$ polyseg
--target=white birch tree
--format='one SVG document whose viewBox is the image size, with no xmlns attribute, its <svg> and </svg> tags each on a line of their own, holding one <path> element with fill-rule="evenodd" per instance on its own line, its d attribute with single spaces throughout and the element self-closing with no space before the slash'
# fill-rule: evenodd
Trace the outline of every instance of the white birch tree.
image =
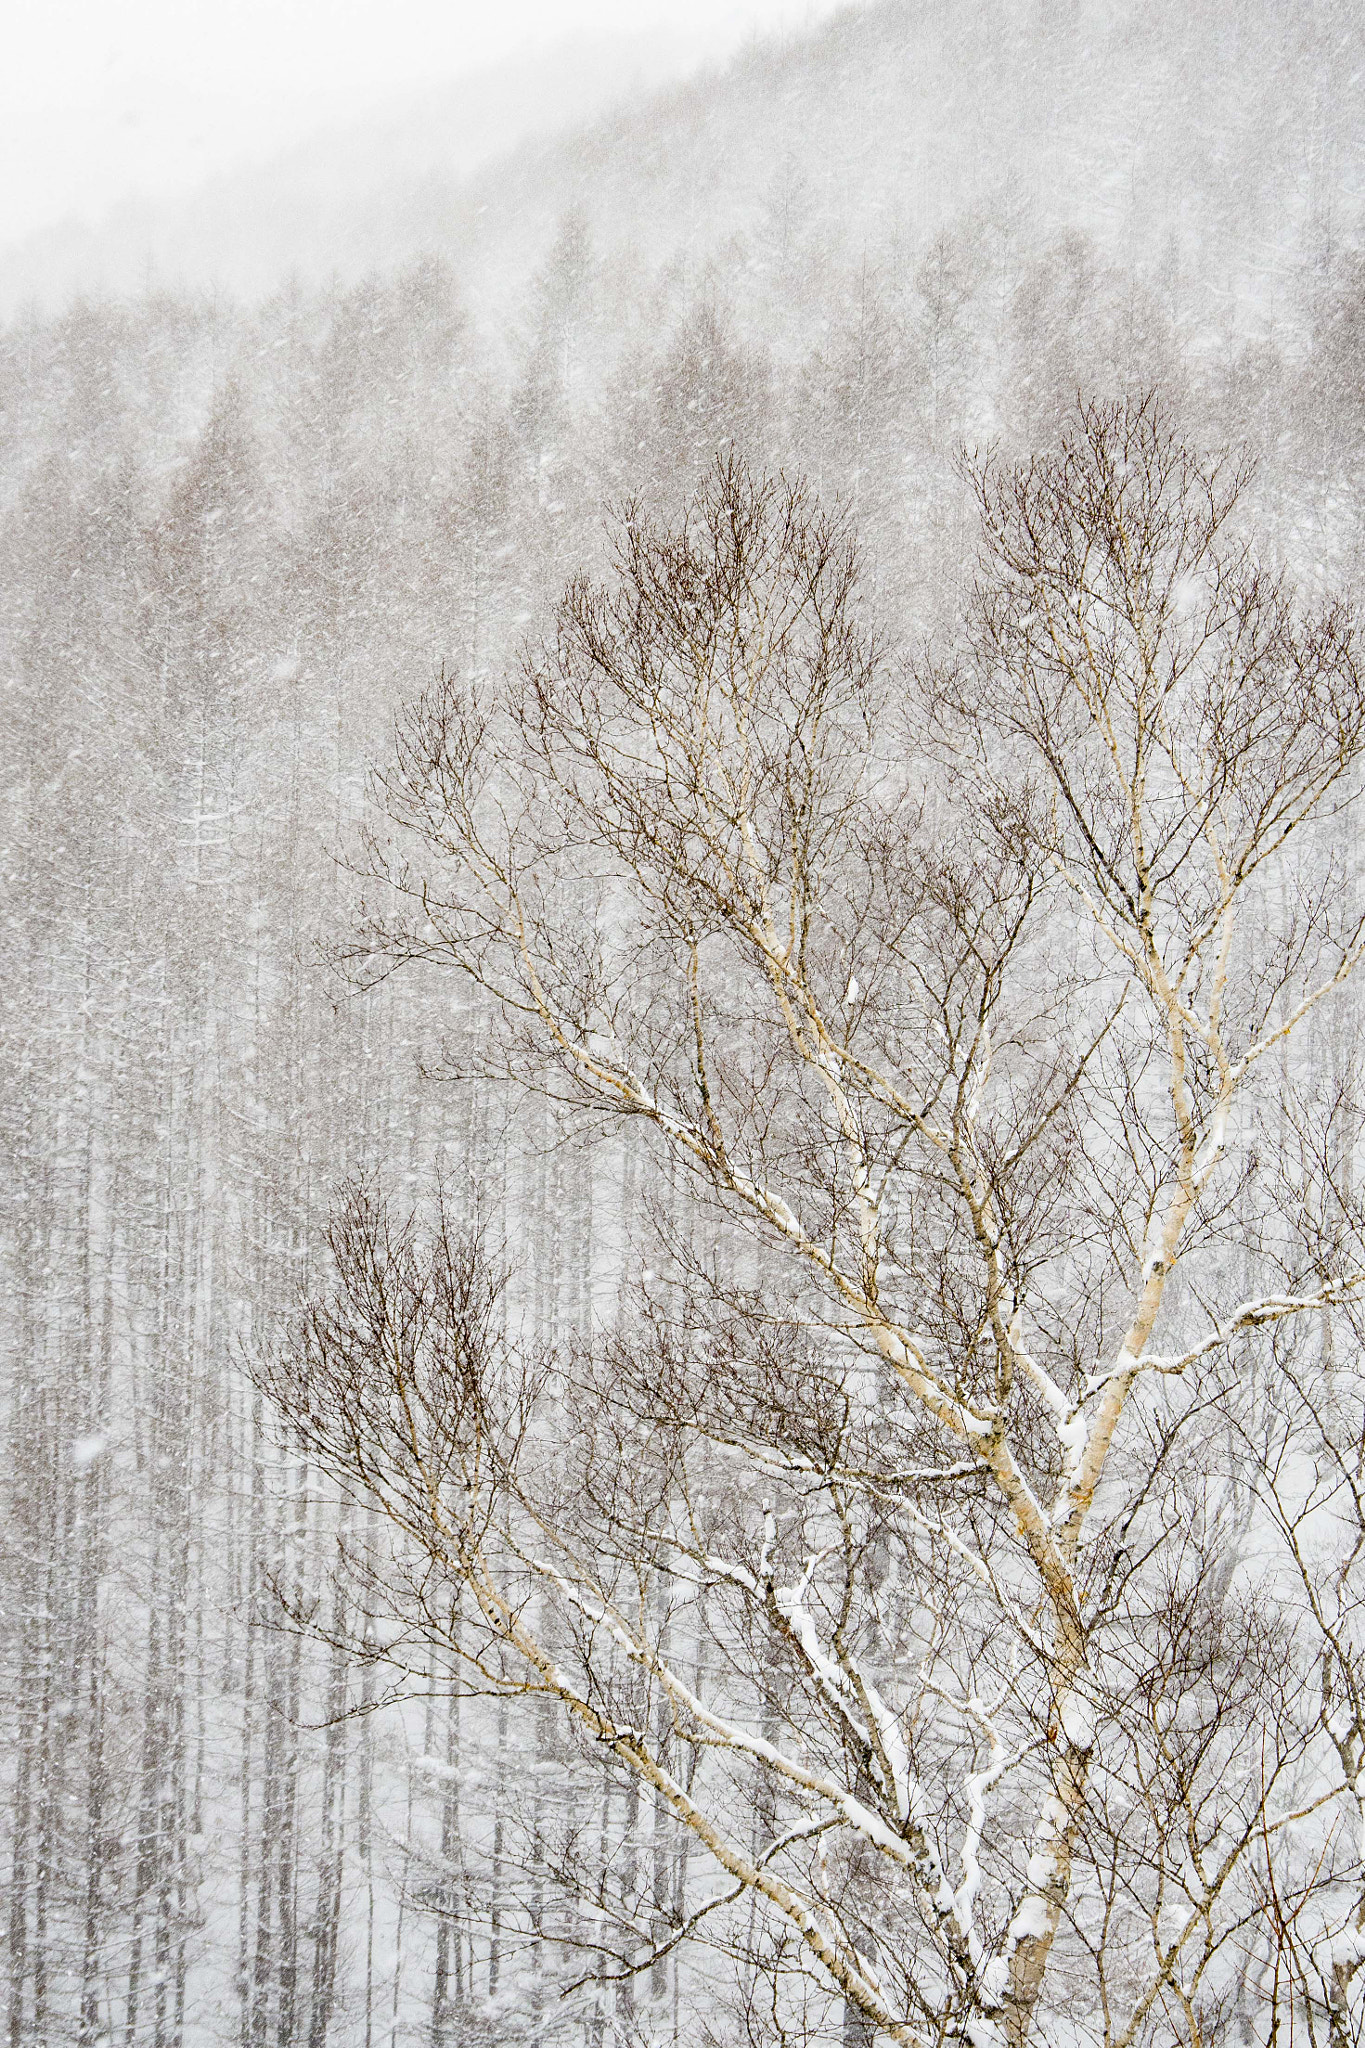
<svg viewBox="0 0 1365 2048">
<path fill-rule="evenodd" d="M 1298 1591 L 1266 1565 L 1272 1531 L 1296 1526 L 1286 1460 L 1258 1482 L 1244 1445 L 1270 1386 L 1291 1439 L 1357 1504 L 1353 1465 L 1303 1388 L 1324 1334 L 1365 1285 L 1350 1191 L 1291 1138 L 1317 1115 L 1306 1037 L 1365 949 L 1341 820 L 1358 793 L 1365 699 L 1347 611 L 1301 601 L 1239 527 L 1245 470 L 1191 449 L 1147 400 L 1080 408 L 1055 454 L 975 469 L 983 545 L 974 603 L 952 660 L 908 666 L 886 660 L 858 606 L 856 545 L 801 489 L 723 462 L 675 528 L 628 509 L 610 582 L 570 584 L 549 643 L 491 704 L 444 677 L 406 715 L 371 851 L 379 902 L 356 949 L 362 974 L 432 961 L 490 992 L 504 1026 L 486 1061 L 684 1168 L 690 1200 L 657 1203 L 654 1279 L 628 1323 L 556 1356 L 498 1337 L 493 1280 L 450 1222 L 400 1225 L 361 1195 L 336 1227 L 337 1286 L 314 1299 L 268 1378 L 303 1442 L 402 1532 L 370 1581 L 428 1655 L 432 1637 L 492 1691 L 556 1700 L 589 1753 L 606 1754 L 691 1841 L 687 1895 L 623 1918 L 622 1970 L 707 1939 L 768 1975 L 775 2016 L 813 1982 L 845 2007 L 849 2039 L 991 2043 L 1213 2039 L 1238 1985 L 1284 1946 L 1273 1902 L 1293 1886 L 1300 1947 L 1331 1940 L 1361 1734 L 1340 1700 L 1360 1668 L 1332 1635 L 1355 1611 L 1300 1546 Z M 1327 1970 L 1333 2042 L 1350 2039 L 1355 1962 L 1339 1942 Z M 1282 1972 L 1256 2016 L 1264 2035 L 1297 1992 Z"/>
</svg>

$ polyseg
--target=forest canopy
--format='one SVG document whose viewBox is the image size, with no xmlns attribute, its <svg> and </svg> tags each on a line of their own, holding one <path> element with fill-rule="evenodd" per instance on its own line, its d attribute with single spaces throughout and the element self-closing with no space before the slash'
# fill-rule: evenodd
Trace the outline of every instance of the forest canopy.
<svg viewBox="0 0 1365 2048">
<path fill-rule="evenodd" d="M 134 254 L 58 291 L 74 242 L 0 263 L 0 773 L 4 781 L 3 1386 L 3 1962 L 11 2042 L 317 2048 L 860 2038 L 865 2023 L 1010 2026 L 1037 1957 L 1050 2041 L 1263 2043 L 1359 2033 L 1357 1585 L 1356 996 L 1352 984 L 1299 1008 L 1354 959 L 1356 710 L 1365 321 L 1355 97 L 1365 26 L 1353 5 L 884 0 L 510 157 L 471 185 L 377 186 L 324 246 L 287 222 L 299 267 L 235 298 L 216 269 Z M 446 1557 L 393 1538 L 279 1427 L 250 1370 L 361 1327 L 403 1298 L 415 1370 L 452 1373 L 444 1456 L 477 1455 L 494 1585 L 533 1511 L 574 1557 L 524 1623 L 608 1728 L 685 1784 L 700 1727 L 568 1597 L 601 1598 L 692 1697 L 855 1802 L 863 1826 L 750 1753 L 696 1763 L 695 1801 L 750 1864 L 805 1825 L 765 1870 L 822 1915 L 832 1971 L 774 1898 L 750 1915 L 659 1789 L 551 1692 L 499 1695 L 521 1667 Z M 722 692 L 701 755 L 669 642 L 726 560 L 702 542 L 725 503 L 793 604 L 750 736 L 761 893 L 715 820 L 738 729 Z M 824 1656 L 846 1584 L 856 1668 L 903 1720 L 904 1761 Z M 803 995 L 773 980 L 761 918 L 804 933 Z M 958 1118 L 960 1165 L 1004 1206 L 979 1237 L 942 1132 Z M 1053 1776 L 1086 1825 L 1034 1842 Z M 1113 1409 L 1103 1472 L 1068 1475 Z M 1056 1661 L 1068 1628 L 1085 1653 L 1069 1692 Z M 1181 1109 L 1162 1004 L 1185 1034 Z M 697 1019 L 718 1137 L 699 1105 Z M 1041 1517 L 1030 1549 L 1008 1494 Z"/>
</svg>

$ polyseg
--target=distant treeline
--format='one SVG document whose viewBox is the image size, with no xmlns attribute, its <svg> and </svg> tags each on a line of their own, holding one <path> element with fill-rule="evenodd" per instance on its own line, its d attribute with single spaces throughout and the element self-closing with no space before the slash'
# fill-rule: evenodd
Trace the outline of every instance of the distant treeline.
<svg viewBox="0 0 1365 2048">
<path fill-rule="evenodd" d="M 912 208 L 808 212 L 815 167 L 788 153 L 770 164 L 750 230 L 709 238 L 703 192 L 692 255 L 623 255 L 610 216 L 617 160 L 595 219 L 589 180 L 507 319 L 437 256 L 340 288 L 286 288 L 254 307 L 196 295 L 84 302 L 0 334 L 0 772 L 4 786 L 3 1153 L 4 1386 L 0 1393 L 0 1679 L 8 1739 L 0 1746 L 10 2043 L 280 2044 L 628 2039 L 643 1992 L 601 1987 L 571 2022 L 523 1988 L 543 1964 L 509 1902 L 520 1882 L 502 1787 L 527 1775 L 495 1710 L 461 1701 L 438 1670 L 428 1700 L 343 1719 L 384 1697 L 385 1667 L 323 1651 L 283 1625 L 280 1593 L 326 1625 L 342 1511 L 309 1471 L 279 1450 L 240 1366 L 244 1349 L 268 1340 L 314 1268 L 332 1191 L 346 1172 L 422 1175 L 438 1159 L 491 1200 L 513 1263 L 513 1308 L 547 1336 L 629 1276 L 628 1205 L 610 1149 L 590 1169 L 550 1142 L 546 1112 L 483 1089 L 424 1083 L 420 1068 L 473 1042 L 480 1020 L 438 988 L 347 993 L 325 961 L 351 910 L 345 862 L 397 703 L 443 663 L 475 678 L 505 665 L 576 569 L 599 565 L 605 505 L 677 505 L 723 446 L 844 502 L 860 527 L 881 622 L 906 642 L 944 625 L 973 572 L 973 527 L 954 461 L 963 444 L 1047 445 L 1076 395 L 1159 388 L 1197 438 L 1258 454 L 1257 515 L 1290 562 L 1347 588 L 1359 581 L 1365 509 L 1365 265 L 1339 218 L 1287 277 L 1275 246 L 1275 321 L 1241 302 L 1220 323 L 1182 256 L 1127 267 L 1077 230 L 1053 236 L 1004 195 L 926 237 Z"/>
</svg>

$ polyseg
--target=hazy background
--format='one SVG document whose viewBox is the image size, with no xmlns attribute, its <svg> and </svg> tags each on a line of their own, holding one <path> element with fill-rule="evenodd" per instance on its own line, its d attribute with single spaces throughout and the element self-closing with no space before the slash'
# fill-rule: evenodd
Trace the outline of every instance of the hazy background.
<svg viewBox="0 0 1365 2048">
<path fill-rule="evenodd" d="M 425 1078 L 443 1045 L 479 1047 L 480 1015 L 408 979 L 359 997 L 328 966 L 355 917 L 349 872 L 368 768 L 389 756 L 395 710 L 443 664 L 476 687 L 506 672 L 572 575 L 603 562 L 603 508 L 636 494 L 669 511 L 727 447 L 847 505 L 863 538 L 866 595 L 894 647 L 953 624 L 974 568 L 975 529 L 956 465 L 964 441 L 1028 451 L 1053 442 L 1077 395 L 1153 390 L 1200 443 L 1247 445 L 1260 464 L 1248 509 L 1269 551 L 1348 594 L 1365 581 L 1365 8 L 1351 0 L 869 0 L 864 6 L 548 4 L 9 4 L 0 81 L 0 1613 L 0 1981 L 16 2048 L 632 2048 L 646 2022 L 606 1980 L 544 2020 L 555 1956 L 515 1834 L 589 1806 L 596 1840 L 626 1841 L 631 1803 L 594 1757 L 572 1781 L 552 1730 L 519 1736 L 434 1670 L 432 1695 L 375 1712 L 384 1672 L 281 1629 L 278 1587 L 337 1615 L 338 1502 L 277 1441 L 241 1361 L 285 1328 L 301 1283 L 324 1270 L 327 1210 L 349 1172 L 420 1187 L 440 1159 L 479 1189 L 516 1256 L 508 1301 L 547 1342 L 638 1296 L 640 1194 L 617 1151 L 567 1152 L 537 1107 Z M 619 1930 L 648 1926 L 650 1856 L 620 1858 Z M 654 2039 L 695 2010 L 685 1971 L 670 1974 Z M 571 1896 L 552 1906 L 565 1940 L 579 1925 Z M 745 2039 L 717 2007 L 711 2040 Z M 699 1875 L 669 1864 L 685 1902 Z"/>
<path fill-rule="evenodd" d="M 92 225 L 128 202 L 185 197 L 206 179 L 240 167 L 283 160 L 321 131 L 355 123 L 376 139 L 411 125 L 441 93 L 480 81 L 462 96 L 459 147 L 467 157 L 513 139 L 543 118 L 571 119 L 635 77 L 663 78 L 727 54 L 748 36 L 809 25 L 832 10 L 832 0 L 508 0 L 232 0 L 9 0 L 0 70 L 0 249 L 59 222 Z M 554 95 L 537 60 L 552 50 L 569 64 L 569 90 Z M 528 97 L 505 88 L 529 69 L 541 84 Z M 491 91 L 494 117 L 478 102 Z"/>
</svg>

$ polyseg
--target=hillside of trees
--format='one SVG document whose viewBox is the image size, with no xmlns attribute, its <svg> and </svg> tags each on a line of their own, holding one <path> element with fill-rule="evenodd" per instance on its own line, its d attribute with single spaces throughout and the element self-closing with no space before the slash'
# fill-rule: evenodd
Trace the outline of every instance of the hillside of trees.
<svg viewBox="0 0 1365 2048">
<path fill-rule="evenodd" d="M 1255 460 L 1242 507 L 1266 551 L 1310 593 L 1359 591 L 1365 542 L 1365 248 L 1361 236 L 1365 23 L 1353 5 L 877 0 L 799 41 L 763 48 L 416 199 L 378 187 L 320 275 L 290 249 L 269 292 L 236 300 L 203 280 L 17 311 L 0 333 L 0 635 L 4 848 L 0 1230 L 5 1281 L 0 1534 L 4 1972 L 11 2048 L 236 2042 L 247 2048 L 776 2040 L 741 1967 L 700 1992 L 675 1952 L 635 1978 L 617 1966 L 680 1868 L 659 1814 L 607 1766 L 568 1769 L 559 1725 L 474 1695 L 430 1644 L 425 1678 L 402 1626 L 343 1565 L 368 1525 L 272 1414 L 257 1367 L 328 1272 L 327 1223 L 347 1182 L 422 1198 L 440 1172 L 455 1215 L 480 1218 L 507 1276 L 501 1312 L 527 1345 L 562 1343 L 640 1302 L 658 1185 L 614 1128 L 562 1128 L 552 1104 L 482 1075 L 489 1001 L 432 971 L 358 979 L 339 964 L 361 915 L 368 774 L 390 760 L 399 708 L 443 672 L 489 700 L 577 574 L 605 571 L 612 513 L 636 499 L 671 520 L 722 455 L 806 483 L 857 528 L 866 599 L 898 658 L 951 638 L 979 566 L 978 519 L 962 449 L 1052 450 L 1077 401 L 1154 393 L 1190 441 Z M 592 1911 L 538 1859 L 570 1804 L 631 1866 Z M 1260 2042 L 1265 1992 L 1248 1961 L 1242 1993 L 1206 2031 L 1140 2039 Z"/>
</svg>

